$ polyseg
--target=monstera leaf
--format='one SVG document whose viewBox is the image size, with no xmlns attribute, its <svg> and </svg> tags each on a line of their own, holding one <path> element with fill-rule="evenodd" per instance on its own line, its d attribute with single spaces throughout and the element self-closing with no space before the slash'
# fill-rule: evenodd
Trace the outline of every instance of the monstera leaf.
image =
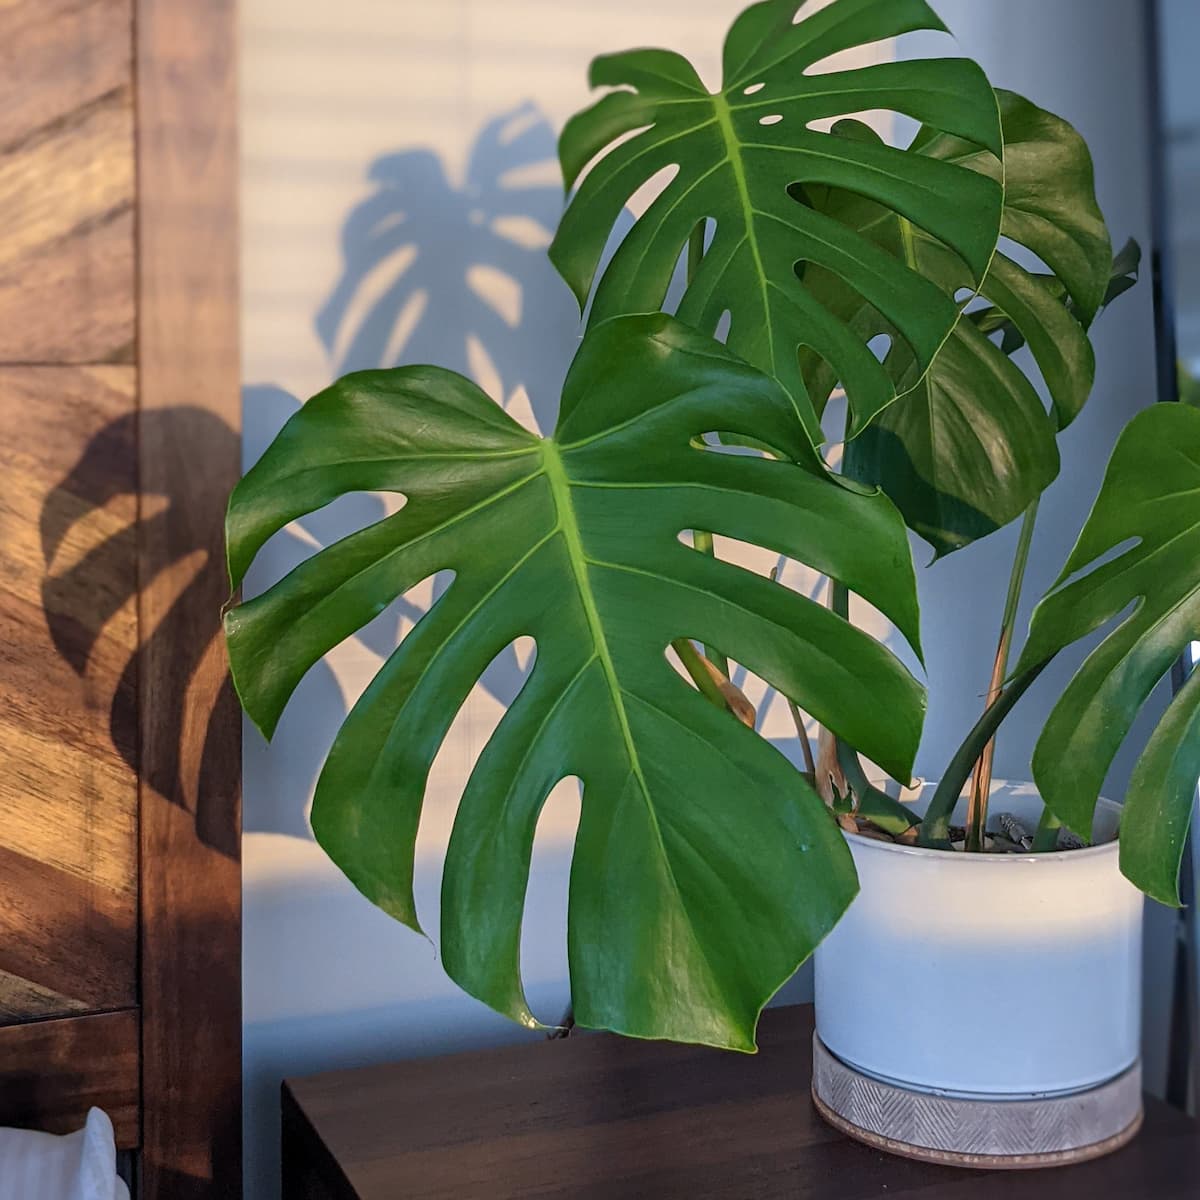
<svg viewBox="0 0 1200 1200">
<path fill-rule="evenodd" d="M 462 987 L 500 1011 L 533 1026 L 519 976 L 520 926 L 534 832 L 542 802 L 558 780 L 576 775 L 585 787 L 570 884 L 569 955 L 575 1016 L 584 1025 L 750 1050 L 758 1010 L 838 919 L 857 887 L 840 833 L 804 777 L 764 740 L 700 696 L 664 657 L 673 639 L 700 638 L 744 664 L 899 777 L 908 777 L 923 716 L 924 691 L 885 647 L 805 596 L 685 545 L 678 535 L 694 526 L 773 549 L 842 581 L 890 617 L 914 646 L 918 640 L 914 574 L 901 520 L 886 497 L 853 489 L 825 475 L 779 386 L 704 336 L 659 313 L 615 320 L 588 333 L 569 372 L 553 439 L 528 434 L 466 379 L 435 367 L 409 367 L 350 375 L 305 404 L 232 495 L 228 523 L 230 573 L 235 585 L 264 540 L 298 515 L 355 490 L 392 490 L 407 497 L 401 511 L 319 552 L 268 591 L 229 612 L 226 625 L 235 682 L 247 711 L 268 735 L 300 678 L 323 654 L 424 578 L 449 568 L 455 579 L 387 661 L 340 729 L 318 785 L 311 821 L 319 841 L 364 895 L 414 929 L 413 848 L 430 764 L 456 713 L 489 660 L 521 635 L 536 640 L 534 669 L 478 759 L 458 810 L 445 862 L 441 935 L 445 968 Z M 720 427 L 749 432 L 806 466 L 697 448 L 692 440 Z"/>
<path fill-rule="evenodd" d="M 809 126 L 820 119 L 877 108 L 904 114 L 980 148 L 980 153 L 1000 153 L 1001 137 L 995 96 L 978 66 L 964 58 L 891 62 L 845 71 L 812 73 L 830 55 L 918 29 L 945 29 L 924 0 L 838 0 L 810 15 L 798 0 L 765 0 L 737 18 L 725 41 L 721 90 L 709 94 L 691 64 L 674 52 L 646 49 L 602 57 L 592 63 L 591 83 L 617 88 L 568 123 L 560 140 L 560 157 L 568 188 L 591 166 L 566 210 L 549 253 L 583 306 L 595 285 L 589 321 L 661 308 L 681 251 L 698 222 L 713 222 L 712 238 L 677 309 L 679 318 L 708 333 L 729 313 L 728 346 L 781 382 L 814 440 L 822 434 L 798 364 L 798 347 L 806 346 L 827 361 L 848 395 L 854 433 L 894 400 L 896 383 L 856 333 L 807 286 L 808 272 L 823 267 L 884 316 L 909 346 L 921 370 L 928 366 L 959 314 L 951 296 L 867 236 L 802 202 L 805 189 L 828 185 L 869 198 L 958 251 L 973 281 L 982 281 L 997 242 L 1002 196 L 998 166 L 989 175 L 942 157 L 832 136 Z M 614 224 L 635 190 L 669 168 L 674 175 L 624 238 L 597 282 L 597 269 Z"/>
<path fill-rule="evenodd" d="M 1136 285 L 1140 275 L 1142 251 L 1138 242 L 1131 237 L 1114 256 L 1104 297 L 1100 306 L 1101 311 Z M 980 331 L 990 335 L 999 332 L 1001 336 L 1000 347 L 1007 356 L 1026 346 L 1026 339 L 1008 315 L 994 305 L 984 305 L 971 311 L 968 316 Z M 1055 275 L 1036 271 L 1032 276 L 1038 283 L 1065 304 L 1070 310 L 1074 310 L 1075 304 Z"/>
<path fill-rule="evenodd" d="M 1038 257 L 1054 274 L 1028 269 L 1003 252 L 995 254 L 981 290 L 991 305 L 957 324 L 928 372 L 887 316 L 846 288 L 843 281 L 825 270 L 810 277 L 813 290 L 865 340 L 886 334 L 892 341 L 884 364 L 903 395 L 848 448 L 847 468 L 862 480 L 881 486 L 900 508 L 911 528 L 928 540 L 940 557 L 998 529 L 1019 515 L 1054 479 L 1060 466 L 1055 434 L 1074 420 L 1090 393 L 1096 363 L 1087 330 L 1105 296 L 1113 269 L 1125 281 L 1127 262 L 1113 264 L 1109 236 L 1095 197 L 1092 162 L 1085 142 L 1068 123 L 1010 92 L 999 91 L 1004 141 L 1004 164 L 964 140 L 925 128 L 913 143 L 914 153 L 1005 180 L 1003 236 Z M 972 271 L 949 246 L 902 216 L 853 194 L 833 189 L 809 195 L 818 208 L 899 256 L 950 296 L 975 289 Z M 807 352 L 801 359 L 819 409 L 838 379 L 830 366 Z M 1035 387 L 1008 354 L 1027 343 L 1049 394 L 1054 418 L 1049 420 Z M 878 144 L 878 137 L 859 122 L 842 122 L 837 131 L 856 144 Z M 1001 327 L 1005 330 L 1002 348 L 985 335 Z"/>
<path fill-rule="evenodd" d="M 1036 610 L 1017 672 L 1019 676 L 1129 609 L 1128 614 L 1083 663 L 1054 708 L 1034 751 L 1033 771 L 1048 808 L 1067 826 L 1086 835 L 1107 770 L 1142 705 L 1190 642 L 1200 637 L 1200 411 L 1176 404 L 1159 404 L 1133 418 L 1119 438 L 1096 503 L 1058 581 Z M 1178 871 L 1200 768 L 1200 684 L 1195 673 L 1175 698 L 1138 761 L 1126 798 L 1121 827 L 1121 866 L 1128 877 L 1151 896 L 1166 903 L 1178 903 Z"/>
</svg>

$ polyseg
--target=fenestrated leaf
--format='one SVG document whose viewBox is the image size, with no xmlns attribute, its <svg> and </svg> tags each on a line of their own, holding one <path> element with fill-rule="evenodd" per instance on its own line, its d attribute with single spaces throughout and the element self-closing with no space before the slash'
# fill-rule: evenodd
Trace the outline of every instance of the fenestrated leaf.
<svg viewBox="0 0 1200 1200">
<path fill-rule="evenodd" d="M 810 73 L 831 54 L 919 29 L 945 29 L 925 0 L 839 0 L 808 16 L 799 0 L 765 0 L 739 15 L 725 40 L 722 90 L 710 94 L 686 59 L 665 50 L 637 50 L 596 59 L 591 68 L 591 84 L 618 88 L 569 121 L 560 140 L 560 156 L 568 188 L 592 164 L 567 209 L 549 254 L 583 306 L 595 285 L 590 321 L 660 308 L 682 249 L 697 222 L 711 218 L 715 226 L 708 248 L 679 304 L 677 316 L 703 331 L 713 331 L 729 311 L 728 346 L 781 381 L 814 440 L 822 435 L 797 362 L 798 347 L 808 346 L 830 363 L 847 392 L 855 431 L 894 399 L 894 382 L 858 336 L 805 285 L 807 271 L 823 266 L 884 315 L 906 340 L 922 370 L 928 365 L 958 316 L 952 298 L 868 238 L 794 198 L 792 187 L 834 186 L 868 197 L 956 249 L 976 283 L 983 278 L 998 238 L 1002 189 L 996 179 L 933 155 L 851 141 L 809 128 L 813 121 L 873 108 L 901 113 L 998 154 L 1001 144 L 997 102 L 980 68 L 965 58 L 901 61 L 830 73 Z M 614 225 L 633 192 L 666 167 L 678 170 L 631 229 L 597 282 L 596 272 Z"/>
<path fill-rule="evenodd" d="M 1130 238 L 1114 256 L 1110 269 L 1108 283 L 1100 308 L 1102 310 L 1136 285 L 1140 274 L 1141 248 L 1135 239 Z M 966 314 L 978 329 L 989 336 L 997 332 L 1002 332 L 1001 350 L 1010 356 L 1026 344 L 1024 336 L 1007 314 L 994 305 L 985 305 Z M 1066 305 L 1069 310 L 1074 311 L 1074 303 L 1057 277 L 1044 273 L 1033 273 L 1033 278 L 1052 295 Z"/>
<path fill-rule="evenodd" d="M 465 989 L 511 1017 L 533 1025 L 519 975 L 520 924 L 535 824 L 552 785 L 573 774 L 585 785 L 570 890 L 569 951 L 575 1017 L 587 1026 L 750 1049 L 758 1010 L 832 926 L 856 890 L 852 867 L 836 827 L 805 779 L 763 739 L 703 698 L 671 668 L 664 651 L 676 638 L 700 639 L 746 666 L 898 776 L 907 779 L 920 731 L 925 693 L 888 649 L 805 596 L 683 544 L 678 534 L 696 527 L 772 549 L 838 579 L 877 606 L 917 645 L 916 583 L 900 517 L 885 497 L 844 486 L 824 473 L 781 387 L 701 334 L 660 313 L 612 320 L 587 334 L 567 379 L 555 438 L 542 440 L 521 429 L 467 379 L 430 367 L 352 374 L 308 402 L 234 492 L 227 531 L 234 584 L 267 537 L 299 514 L 348 491 L 388 489 L 407 496 L 400 512 L 319 552 L 264 594 L 230 611 L 226 621 L 234 679 L 249 714 L 269 734 L 300 677 L 327 651 L 419 581 L 448 568 L 455 578 L 380 670 L 343 725 L 320 778 L 311 819 L 319 841 L 365 896 L 417 929 L 412 890 L 414 842 L 429 768 L 454 716 L 490 659 L 521 635 L 536 640 L 535 667 L 475 764 L 457 814 L 445 864 L 441 937 L 446 969 Z M 698 448 L 692 440 L 718 429 L 755 434 L 782 457 L 777 461 Z"/>
<path fill-rule="evenodd" d="M 928 371 L 914 358 L 893 324 L 827 272 L 810 277 L 812 288 L 866 340 L 885 333 L 893 339 L 884 366 L 904 394 L 854 442 L 846 462 L 859 478 L 882 487 L 898 505 L 911 528 L 930 541 L 939 556 L 950 552 L 1012 521 L 1055 479 L 1060 465 L 1054 431 L 1072 422 L 1088 397 L 1094 377 L 1094 355 L 1086 330 L 1104 297 L 1111 266 L 1111 243 L 1095 197 L 1092 165 L 1086 143 L 1068 123 L 1010 92 L 998 91 L 1005 143 L 1003 172 L 993 156 L 958 138 L 924 128 L 913 143 L 916 153 L 1005 180 L 1003 235 L 1036 255 L 1056 273 L 1049 279 L 997 251 L 981 290 L 992 306 L 982 316 L 960 321 Z M 975 286 L 970 268 L 950 248 L 906 219 L 860 197 L 833 190 L 809 193 L 811 202 L 904 259 L 951 297 Z M 1035 387 L 1008 354 L 1027 342 L 1049 392 L 1054 420 L 1048 419 Z M 819 410 L 838 380 L 830 367 L 807 354 L 801 359 Z M 855 141 L 878 140 L 864 125 L 846 122 L 837 131 Z M 1007 323 L 1005 346 L 999 348 L 984 334 Z"/>
<path fill-rule="evenodd" d="M 1090 830 L 1094 807 L 1111 762 L 1152 690 L 1191 641 L 1200 637 L 1200 411 L 1176 404 L 1158 404 L 1134 417 L 1119 438 L 1094 507 L 1056 585 L 1038 605 L 1016 675 L 1044 661 L 1130 608 L 1128 614 L 1084 661 L 1053 710 L 1037 743 L 1033 760 L 1034 775 L 1047 806 L 1068 827 L 1085 836 Z M 1177 877 L 1197 779 L 1200 688 L 1193 680 L 1178 694 L 1139 761 L 1128 792 L 1121 827 L 1121 867 L 1137 886 L 1166 903 L 1178 903 Z M 1131 539 L 1135 544 L 1110 557 Z"/>
<path fill-rule="evenodd" d="M 1121 832 L 1120 860 L 1123 873 L 1152 897 L 1165 904 L 1179 906 L 1179 870 L 1192 815 L 1197 782 L 1200 777 L 1200 671 L 1194 670 L 1170 705 L 1137 762 L 1126 793 Z"/>
</svg>

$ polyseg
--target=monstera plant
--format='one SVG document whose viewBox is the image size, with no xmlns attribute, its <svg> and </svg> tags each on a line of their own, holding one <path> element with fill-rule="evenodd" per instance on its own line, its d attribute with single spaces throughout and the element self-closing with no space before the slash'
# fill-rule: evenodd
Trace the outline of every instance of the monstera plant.
<svg viewBox="0 0 1200 1200">
<path fill-rule="evenodd" d="M 492 1008 L 535 1027 L 518 970 L 521 922 L 536 822 L 551 787 L 569 775 L 581 780 L 582 806 L 571 871 L 568 943 L 574 1019 L 587 1026 L 751 1050 L 760 1008 L 838 921 L 858 887 L 839 823 L 946 847 L 949 811 L 1007 711 L 1053 656 L 1143 598 L 1062 697 L 1034 761 L 1051 817 L 1085 834 L 1111 750 L 1200 615 L 1194 490 L 1200 485 L 1200 412 L 1148 412 L 1120 442 L 1100 501 L 1009 678 L 1007 616 L 991 701 L 925 819 L 867 781 L 860 754 L 902 783 L 909 781 L 925 709 L 924 689 L 887 647 L 846 619 L 850 593 L 871 603 L 921 656 L 910 528 L 945 556 L 1027 514 L 1058 471 L 1056 436 L 1084 406 L 1095 366 L 1087 329 L 1101 307 L 1132 282 L 1133 251 L 1113 261 L 1085 143 L 1066 122 L 991 84 L 974 62 L 948 57 L 815 71 L 832 55 L 942 24 L 924 0 L 837 0 L 815 11 L 797 0 L 767 0 L 744 11 L 725 38 L 722 86 L 711 93 L 679 54 L 645 49 L 596 59 L 591 82 L 611 90 L 565 126 L 559 149 L 570 198 L 549 253 L 587 317 L 552 437 L 531 435 L 467 379 L 439 367 L 410 365 L 348 375 L 305 404 L 232 494 L 227 527 L 230 577 L 236 589 L 264 541 L 299 517 L 353 491 L 390 491 L 406 497 L 401 510 L 325 549 L 225 616 L 233 677 L 246 711 L 268 737 L 305 672 L 399 597 L 442 570 L 454 579 L 383 665 L 337 734 L 318 784 L 311 820 L 318 841 L 365 896 L 414 929 L 414 844 L 430 767 L 456 713 L 489 661 L 522 636 L 537 644 L 530 676 L 477 759 L 457 810 L 442 882 L 441 954 L 449 975 Z M 1197 687 L 1189 684 L 1148 747 L 1130 808 L 1126 867 L 1139 885 L 1163 895 L 1186 828 L 1185 782 L 1196 774 Z M 766 681 L 821 726 L 834 755 L 802 771 L 749 727 L 728 660 Z M 831 581 L 830 607 L 714 554 L 714 533 L 795 559 Z M 845 454 L 838 474 L 817 450 L 831 397 L 845 399 Z M 920 130 L 908 144 L 890 144 L 851 114 L 870 111 L 912 119 Z M 628 201 L 648 182 L 659 191 L 612 247 Z M 1032 361 L 1045 383 L 1049 412 L 1026 371 Z M 1140 544 L 1111 562 L 1105 552 L 1134 536 Z M 682 297 L 662 311 L 685 262 Z"/>
</svg>

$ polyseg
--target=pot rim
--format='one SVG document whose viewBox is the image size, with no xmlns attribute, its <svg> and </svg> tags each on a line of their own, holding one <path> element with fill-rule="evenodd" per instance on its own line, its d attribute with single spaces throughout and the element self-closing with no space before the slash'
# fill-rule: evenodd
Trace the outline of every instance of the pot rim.
<svg viewBox="0 0 1200 1200">
<path fill-rule="evenodd" d="M 842 829 L 842 834 L 848 843 L 864 849 L 903 854 L 915 858 L 946 860 L 947 855 L 957 856 L 951 861 L 999 867 L 1011 866 L 1015 864 L 1036 865 L 1050 869 L 1061 869 L 1073 862 L 1090 861 L 1100 857 L 1119 854 L 1119 834 L 1107 841 L 1079 849 L 1060 852 L 1029 852 L 1000 854 L 974 853 L 970 854 L 929 847 L 913 846 L 866 837 Z M 1098 797 L 1097 808 L 1102 806 L 1119 814 L 1122 806 L 1104 797 Z"/>
</svg>

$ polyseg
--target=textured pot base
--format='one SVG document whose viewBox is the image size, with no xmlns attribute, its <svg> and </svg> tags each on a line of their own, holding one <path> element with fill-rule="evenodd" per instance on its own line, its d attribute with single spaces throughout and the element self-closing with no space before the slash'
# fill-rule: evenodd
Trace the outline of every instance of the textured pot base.
<svg viewBox="0 0 1200 1200">
<path fill-rule="evenodd" d="M 875 1148 L 913 1159 L 983 1169 L 1027 1169 L 1079 1163 L 1115 1151 L 1133 1139 L 1142 1123 L 1141 1072 L 1139 1063 L 1117 1078 L 1085 1092 L 1039 1100 L 992 1100 L 964 1099 L 908 1090 L 862 1074 L 840 1061 L 814 1036 L 812 1096 L 818 1112 L 833 1128 Z"/>
</svg>

